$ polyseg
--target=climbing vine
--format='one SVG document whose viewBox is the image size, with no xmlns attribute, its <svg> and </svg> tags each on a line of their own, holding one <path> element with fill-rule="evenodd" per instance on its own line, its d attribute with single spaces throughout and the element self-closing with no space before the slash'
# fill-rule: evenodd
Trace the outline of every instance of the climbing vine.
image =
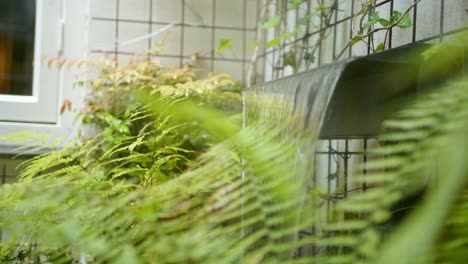
<svg viewBox="0 0 468 264">
<path fill-rule="evenodd" d="M 279 78 L 279 73 L 289 66 L 294 73 L 304 69 L 309 69 L 316 60 L 317 50 L 329 36 L 334 26 L 332 20 L 340 12 L 345 12 L 340 8 L 345 2 L 341 0 L 321 1 L 301 0 L 266 0 L 262 7 L 257 25 L 257 39 L 254 45 L 254 49 L 248 74 L 248 85 L 254 84 L 256 65 L 262 52 L 266 53 L 274 49 L 277 55 L 273 61 L 267 61 L 274 68 L 275 78 Z M 354 11 L 350 17 L 351 25 L 351 34 L 343 49 L 335 54 L 333 60 L 339 60 L 349 48 L 361 42 L 369 46 L 371 52 L 378 52 L 387 49 L 388 36 L 393 28 L 407 29 L 413 25 L 409 13 L 421 0 L 414 1 L 405 11 L 393 10 L 388 19 L 381 16 L 376 9 L 376 0 L 367 0 L 362 2 L 360 8 Z M 381 31 L 385 32 L 384 40 L 374 45 L 374 34 Z"/>
</svg>

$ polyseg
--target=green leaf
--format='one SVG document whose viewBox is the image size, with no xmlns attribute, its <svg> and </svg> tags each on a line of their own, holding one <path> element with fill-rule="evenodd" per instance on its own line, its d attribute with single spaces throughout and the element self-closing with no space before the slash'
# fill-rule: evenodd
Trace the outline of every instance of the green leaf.
<svg viewBox="0 0 468 264">
<path fill-rule="evenodd" d="M 215 54 L 219 54 L 221 52 L 226 49 L 228 49 L 232 47 L 232 39 L 221 39 L 218 46 L 215 51 Z"/>
<path fill-rule="evenodd" d="M 304 60 L 308 62 L 309 62 L 309 61 L 313 63 L 315 60 L 315 56 L 312 54 L 308 52 L 305 52 L 304 56 Z"/>
<path fill-rule="evenodd" d="M 138 259 L 138 255 L 133 247 L 129 245 L 127 245 L 123 247 L 123 250 L 120 254 L 118 258 L 115 263 L 118 264 L 126 264 L 130 263 L 134 264 L 139 263 Z"/>
<path fill-rule="evenodd" d="M 277 37 L 273 39 L 268 42 L 266 46 L 268 47 L 266 48 L 270 48 L 278 45 L 282 42 L 281 41 L 282 38 L 281 37 Z"/>
<path fill-rule="evenodd" d="M 415 263 L 414 260 L 430 252 L 433 247 L 433 241 L 436 241 L 441 229 L 443 229 L 450 211 L 451 205 L 453 205 L 466 182 L 466 175 L 468 168 L 466 160 L 467 154 L 467 147 L 466 140 L 462 140 L 466 134 L 466 129 L 463 129 L 460 134 L 451 134 L 451 139 L 443 143 L 447 146 L 443 147 L 435 158 L 434 163 L 443 165 L 438 169 L 444 177 L 440 177 L 436 188 L 432 188 L 417 209 L 412 212 L 398 228 L 392 232 L 390 236 L 383 245 L 382 252 L 374 263 L 391 264 L 398 258 L 398 263 Z"/>
<path fill-rule="evenodd" d="M 378 23 L 380 19 L 379 12 L 372 12 L 370 16 L 370 20 L 363 24 L 364 29 L 365 28 L 368 28 Z"/>
<path fill-rule="evenodd" d="M 137 140 L 128 146 L 128 150 L 131 152 L 138 146 L 142 144 L 143 144 L 144 136 L 140 136 L 142 137 L 137 138 Z"/>
<path fill-rule="evenodd" d="M 375 50 L 375 52 L 383 51 L 385 47 L 385 45 L 382 41 L 381 44 L 380 42 Z"/>
<path fill-rule="evenodd" d="M 296 60 L 295 53 L 293 51 L 289 51 L 285 53 L 283 57 L 284 58 L 283 62 L 283 66 L 286 67 L 286 66 L 290 66 L 294 68 L 296 65 Z"/>
<path fill-rule="evenodd" d="M 269 19 L 266 23 L 263 24 L 262 28 L 265 29 L 269 29 L 277 27 L 280 23 L 281 21 L 281 17 L 279 16 L 273 16 L 273 17 Z"/>
<path fill-rule="evenodd" d="M 412 22 L 409 16 L 409 13 L 406 13 L 402 18 L 402 13 L 398 11 L 394 10 L 396 11 L 393 11 L 390 22 L 393 24 L 400 20 L 396 25 L 397 27 L 402 28 L 408 28 L 412 26 Z M 401 18 L 401 21 L 400 19 Z"/>
<path fill-rule="evenodd" d="M 306 25 L 309 21 L 311 19 L 312 15 L 311 13 L 308 13 L 306 14 L 302 17 L 299 19 L 298 18 L 297 24 L 300 25 Z"/>
<path fill-rule="evenodd" d="M 412 26 L 412 22 L 409 16 L 409 13 L 406 13 L 401 20 L 397 25 L 397 27 L 402 28 L 408 28 Z"/>
<path fill-rule="evenodd" d="M 290 5 L 290 9 L 297 9 L 298 7 L 304 0 L 290 0 L 288 1 Z"/>
<path fill-rule="evenodd" d="M 105 117 L 105 119 L 108 125 L 112 127 L 118 127 L 122 122 L 122 120 L 116 118 L 110 114 L 107 114 Z"/>
<path fill-rule="evenodd" d="M 317 11 L 324 10 L 329 8 L 328 5 L 324 4 L 320 5 L 315 8 Z"/>
<path fill-rule="evenodd" d="M 393 23 L 395 23 L 402 15 L 402 13 L 396 10 L 394 11 L 393 12 L 391 16 L 390 22 Z"/>
<path fill-rule="evenodd" d="M 288 39 L 294 37 L 297 33 L 298 30 L 296 29 L 293 31 L 284 33 L 279 37 L 283 39 Z"/>
<path fill-rule="evenodd" d="M 356 44 L 357 43 L 362 40 L 362 36 L 356 36 L 351 40 L 350 45 L 352 46 Z"/>
<path fill-rule="evenodd" d="M 383 27 L 387 27 L 391 26 L 391 22 L 385 19 L 381 18 L 380 17 L 379 22 Z"/>
<path fill-rule="evenodd" d="M 437 55 L 445 54 L 443 55 L 450 54 L 450 48 L 448 45 L 444 44 L 438 44 L 440 45 L 435 45 L 425 50 L 422 54 L 423 59 L 426 61 L 434 57 Z"/>
</svg>

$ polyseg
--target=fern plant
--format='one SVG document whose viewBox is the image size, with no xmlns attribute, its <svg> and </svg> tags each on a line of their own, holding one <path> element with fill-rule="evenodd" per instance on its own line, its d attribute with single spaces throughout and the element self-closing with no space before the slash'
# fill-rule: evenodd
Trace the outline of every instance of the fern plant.
<svg viewBox="0 0 468 264">
<path fill-rule="evenodd" d="M 463 263 L 467 255 L 462 247 L 466 247 L 466 208 L 467 158 L 466 133 L 468 129 L 468 79 L 459 78 L 430 91 L 409 103 L 391 119 L 383 123 L 384 132 L 379 138 L 382 146 L 370 152 L 378 158 L 367 162 L 364 166 L 366 174 L 357 176 L 352 180 L 357 184 L 372 187 L 364 192 L 350 195 L 336 206 L 335 215 L 337 220 L 327 224 L 323 233 L 317 235 L 317 244 L 327 249 L 319 258 L 324 258 L 326 263 L 431 263 Z M 463 69 L 463 48 L 455 51 L 453 46 L 439 45 L 429 50 L 425 55 L 440 57 L 433 60 L 433 65 L 428 65 L 428 75 L 432 75 L 448 62 L 457 64 L 459 69 Z M 416 194 L 422 195 L 422 201 L 418 202 L 413 213 L 405 215 L 403 223 L 395 225 L 390 222 L 395 214 L 394 205 Z"/>
<path fill-rule="evenodd" d="M 152 95 L 159 95 L 171 101 L 182 100 L 189 98 L 201 104 L 214 105 L 225 110 L 229 115 L 234 115 L 240 112 L 240 89 L 228 75 L 215 75 L 202 79 L 195 79 L 194 69 L 185 66 L 180 69 L 168 68 L 164 67 L 156 60 L 142 59 L 137 57 L 126 65 L 117 66 L 116 62 L 105 60 L 104 62 L 91 64 L 96 68 L 99 77 L 90 82 L 90 90 L 79 116 L 86 128 L 91 126 L 101 132 L 84 145 L 91 147 L 85 156 L 88 161 L 92 160 L 90 155 L 102 165 L 105 160 L 106 166 L 99 167 L 104 175 L 110 175 L 114 178 L 122 177 L 131 178 L 138 183 L 149 184 L 154 181 L 163 181 L 176 176 L 191 166 L 195 166 L 194 159 L 207 149 L 209 145 L 217 142 L 195 122 L 174 123 L 169 114 L 158 113 L 152 114 L 147 105 L 141 103 L 137 98 L 138 93 L 145 92 Z M 87 149 L 83 145 L 78 148 Z"/>
<path fill-rule="evenodd" d="M 114 145 L 109 143 L 97 159 L 95 150 L 102 147 L 102 138 L 96 137 L 80 145 L 72 143 L 60 150 L 38 156 L 27 162 L 19 183 L 2 186 L 0 194 L 1 227 L 10 230 L 10 236 L 1 247 L 1 261 L 69 263 L 364 263 L 423 263 L 434 262 L 459 263 L 465 260 L 467 196 L 466 192 L 467 154 L 466 138 L 468 114 L 468 80 L 464 78 L 451 82 L 416 99 L 385 124 L 386 132 L 379 138 L 386 143 L 374 153 L 382 157 L 366 164 L 367 174 L 353 180 L 375 186 L 364 193 L 349 196 L 336 207 L 337 221 L 328 223 L 321 233 L 308 237 L 298 236 L 299 231 L 319 223 L 315 213 L 318 205 L 313 197 L 306 196 L 308 163 L 297 162 L 298 146 L 308 146 L 314 138 L 290 127 L 287 122 L 254 122 L 246 128 L 196 99 L 188 99 L 175 95 L 166 96 L 158 92 L 151 94 L 151 89 L 144 90 L 138 101 L 155 124 L 170 119 L 173 125 L 195 122 L 217 142 L 196 159 L 197 165 L 175 177 L 151 182 L 133 180 L 142 167 L 135 166 L 128 171 L 118 165 L 144 158 L 159 167 L 165 156 L 150 156 L 136 150 L 140 145 L 155 139 L 155 135 Z M 425 201 L 399 227 L 388 234 L 382 233 L 382 225 L 391 218 L 393 204 L 422 189 L 426 189 Z M 302 256 L 296 253 L 302 248 L 310 245 L 327 249 L 312 256 Z M 121 148 L 129 154 L 119 157 L 111 153 Z M 148 179 L 159 172 L 146 168 Z M 162 151 L 160 146 L 154 151 Z"/>
<path fill-rule="evenodd" d="M 271 127 L 257 127 L 240 131 L 239 125 L 225 118 L 223 114 L 199 106 L 195 103 L 168 101 L 164 98 L 154 98 L 152 110 L 159 115 L 162 108 L 180 121 L 197 120 L 209 133 L 225 141 L 212 148 L 199 159 L 200 166 L 176 178 L 141 188 L 125 180 L 112 180 L 99 174 L 99 164 L 91 171 L 82 168 L 89 167 L 79 163 L 75 166 L 68 164 L 75 161 L 76 149 L 64 149 L 54 154 L 44 155 L 31 161 L 20 183 L 2 187 L 2 226 L 20 224 L 20 236 L 12 238 L 14 248 L 25 242 L 37 245 L 29 251 L 29 257 L 36 258 L 51 250 L 63 253 L 52 260 L 58 263 L 64 263 L 82 256 L 95 263 L 217 263 L 221 260 L 227 262 L 257 262 L 263 260 L 288 260 L 298 242 L 295 236 L 302 212 L 310 211 L 312 205 L 307 203 L 304 207 L 298 207 L 298 199 L 290 199 L 303 188 L 302 181 L 295 176 L 300 168 L 290 161 L 296 152 L 295 145 L 286 140 L 278 141 L 278 130 Z M 49 171 L 53 172 L 34 176 L 31 171 Z M 66 169 L 56 169 L 60 159 Z M 240 177 L 242 171 L 248 171 L 248 178 Z M 272 161 L 278 162 L 282 166 L 270 166 Z M 55 159 L 54 164 L 47 158 Z"/>
</svg>

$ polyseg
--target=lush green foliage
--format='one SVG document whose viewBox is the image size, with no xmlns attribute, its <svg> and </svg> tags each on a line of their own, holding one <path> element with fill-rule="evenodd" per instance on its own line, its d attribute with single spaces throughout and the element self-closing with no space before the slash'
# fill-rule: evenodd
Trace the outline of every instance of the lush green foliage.
<svg viewBox="0 0 468 264">
<path fill-rule="evenodd" d="M 344 39 L 345 45 L 336 44 L 340 49 L 333 54 L 333 61 L 339 60 L 353 46 L 359 43 L 369 47 L 372 53 L 388 49 L 388 39 L 393 28 L 407 29 L 413 25 L 409 12 L 422 0 L 413 1 L 406 10 L 394 10 L 389 18 L 380 15 L 377 7 L 378 1 L 374 0 L 356 1 L 352 2 L 347 0 L 313 1 L 307 0 L 265 0 L 259 16 L 257 38 L 253 45 L 254 49 L 252 60 L 253 65 L 257 62 L 259 51 L 266 48 L 276 48 L 275 61 L 268 62 L 272 64 L 274 76 L 279 79 L 279 73 L 284 69 L 290 67 L 295 73 L 301 70 L 310 68 L 316 61 L 317 52 L 321 46 L 327 45 L 327 40 L 333 31 L 336 17 L 340 17 L 352 10 L 350 21 L 351 34 L 348 39 Z M 253 83 L 253 72 L 255 67 L 250 67 L 249 82 Z M 383 40 L 376 37 L 378 32 L 383 34 Z M 219 47 L 224 46 L 222 41 Z M 273 33 L 273 37 L 268 37 Z"/>
<path fill-rule="evenodd" d="M 91 89 L 79 116 L 86 128 L 95 127 L 100 133 L 88 141 L 93 142 L 89 152 L 85 155 L 87 160 L 105 161 L 106 167 L 101 165 L 100 169 L 105 177 L 132 177 L 137 182 L 150 183 L 154 181 L 162 181 L 180 174 L 188 167 L 195 166 L 193 162 L 196 157 L 206 150 L 209 145 L 218 142 L 195 122 L 189 121 L 182 123 L 174 122 L 169 114 L 157 113 L 152 114 L 147 104 L 142 104 L 137 97 L 138 93 L 144 92 L 152 95 L 158 95 L 171 101 L 183 100 L 189 98 L 202 105 L 206 104 L 220 108 L 233 115 L 240 113 L 241 101 L 239 89 L 228 75 L 214 75 L 205 79 L 195 80 L 195 73 L 193 69 L 186 66 L 180 69 L 164 68 L 158 61 L 145 59 L 141 61 L 131 62 L 127 65 L 117 67 L 116 62 L 108 61 L 94 64 L 99 72 L 99 77 L 91 82 Z"/>
<path fill-rule="evenodd" d="M 114 180 L 102 176 L 100 170 L 102 161 L 85 164 L 75 158 L 84 155 L 96 144 L 91 141 L 81 148 L 69 147 L 57 152 L 40 156 L 30 161 L 19 184 L 3 186 L 1 203 L 3 226 L 20 225 L 12 242 L 26 241 L 38 245 L 27 252 L 29 257 L 36 257 L 52 249 L 58 250 L 54 262 L 68 262 L 72 258 L 77 259 L 83 254 L 90 260 L 112 263 L 199 263 L 211 263 L 244 261 L 255 262 L 265 259 L 276 260 L 287 260 L 296 246 L 295 238 L 302 210 L 311 211 L 310 204 L 300 207 L 296 206 L 302 198 L 293 196 L 303 189 L 302 181 L 295 176 L 300 168 L 290 162 L 296 151 L 296 145 L 279 139 L 278 129 L 270 127 L 257 127 L 240 131 L 240 127 L 221 113 L 201 107 L 196 103 L 169 101 L 162 97 L 152 97 L 152 111 L 161 116 L 161 109 L 167 109 L 166 113 L 181 122 L 192 120 L 199 122 L 211 134 L 225 140 L 200 157 L 198 168 L 165 182 L 158 182 L 144 189 L 127 181 Z M 240 177 L 242 171 L 248 172 L 248 178 Z M 271 166 L 272 161 L 278 162 L 279 166 Z M 11 244 L 8 248 L 15 248 L 19 244 Z M 35 175 L 44 170 L 52 172 Z M 54 169 L 59 165 L 66 166 L 61 169 Z"/>
<path fill-rule="evenodd" d="M 386 144 L 372 152 L 380 158 L 370 161 L 366 164 L 366 174 L 353 179 L 357 183 L 367 185 L 369 189 L 365 192 L 352 195 L 337 205 L 337 220 L 329 224 L 326 231 L 334 233 L 330 241 L 322 243 L 328 246 L 333 254 L 341 259 L 340 263 L 355 263 L 359 261 L 367 260 L 371 263 L 407 263 L 430 263 L 429 259 L 434 258 L 434 263 L 460 263 L 466 244 L 466 216 L 466 186 L 468 169 L 466 133 L 468 129 L 468 80 L 465 78 L 451 83 L 420 98 L 384 125 L 386 132 L 379 138 Z M 393 205 L 409 196 L 421 192 L 425 193 L 423 201 L 418 204 L 418 210 L 403 223 L 400 229 L 394 230 L 382 247 L 382 239 L 387 236 L 389 231 L 386 227 L 392 219 Z"/>
<path fill-rule="evenodd" d="M 315 261 L 322 263 L 459 263 L 466 259 L 467 218 L 468 198 L 466 193 L 467 159 L 468 82 L 466 78 L 453 81 L 411 102 L 391 120 L 385 123 L 386 132 L 379 138 L 386 144 L 373 152 L 380 157 L 366 164 L 367 174 L 353 179 L 370 187 L 366 192 L 350 196 L 337 206 L 334 218 L 314 236 L 302 237 L 297 235 L 299 231 L 319 223 L 315 213 L 319 206 L 315 197 L 306 196 L 306 179 L 297 175 L 307 175 L 308 163 L 297 162 L 298 146 L 309 144 L 311 139 L 283 124 L 254 123 L 243 129 L 224 114 L 209 107 L 204 99 L 174 92 L 165 95 L 162 85 L 151 87 L 152 81 L 139 78 L 133 80 L 126 78 L 122 89 L 140 90 L 143 95 L 124 98 L 139 107 L 133 108 L 137 116 L 143 111 L 149 127 L 135 125 L 126 112 L 126 105 L 110 106 L 100 97 L 88 99 L 89 104 L 101 105 L 85 112 L 83 116 L 103 130 L 100 134 L 80 144 L 72 143 L 58 151 L 38 156 L 27 162 L 20 183 L 3 186 L 0 193 L 1 225 L 11 232 L 10 240 L 1 246 L 0 257 L 3 262 L 31 260 L 47 257 L 52 263 L 74 263 L 80 259 L 100 263 L 307 263 Z M 168 160 L 190 160 L 162 152 L 167 148 L 160 140 L 167 140 L 182 156 L 187 151 L 175 140 L 165 138 L 166 121 L 177 132 L 174 137 L 180 137 L 179 127 L 187 124 L 209 135 L 213 139 L 202 144 L 215 143 L 196 159 L 197 166 L 183 172 L 161 177 Z M 397 229 L 390 234 L 381 230 L 392 216 L 392 205 L 410 195 L 424 189 L 426 194 L 418 209 Z M 117 97 L 117 77 L 104 77 L 96 92 L 110 93 L 105 98 Z M 327 249 L 314 256 L 296 256 L 298 249 L 308 246 Z M 175 91 L 191 82 L 169 86 Z M 148 145 L 153 146 L 149 151 L 139 148 Z M 121 123 L 105 116 L 108 112 Z"/>
</svg>

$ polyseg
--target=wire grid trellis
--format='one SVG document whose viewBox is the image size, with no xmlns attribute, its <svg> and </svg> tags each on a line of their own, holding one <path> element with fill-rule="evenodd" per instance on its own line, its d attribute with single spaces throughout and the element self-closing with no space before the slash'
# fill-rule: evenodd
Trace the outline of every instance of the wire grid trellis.
<svg viewBox="0 0 468 264">
<path fill-rule="evenodd" d="M 225 1 L 213 0 L 202 0 L 209 5 L 211 10 L 209 11 L 211 19 L 208 23 L 193 24 L 187 21 L 188 12 L 192 10 L 192 4 L 197 6 L 200 2 L 196 1 L 192 3 L 192 0 L 171 0 L 171 4 L 177 6 L 179 2 L 181 7 L 176 15 L 180 17 L 180 21 L 162 21 L 157 17 L 154 16 L 152 10 L 159 8 L 158 4 L 158 0 L 149 0 L 145 2 L 149 11 L 149 17 L 145 18 L 143 17 L 136 19 L 122 18 L 121 15 L 126 12 L 122 7 L 122 0 L 113 0 L 115 7 L 115 14 L 111 17 L 103 17 L 98 14 L 92 16 L 90 21 L 97 21 L 101 23 L 114 23 L 113 36 L 114 34 L 115 44 L 113 48 L 104 49 L 91 49 L 90 54 L 111 54 L 117 59 L 121 56 L 133 56 L 135 52 L 130 52 L 120 48 L 117 41 L 124 40 L 121 28 L 123 24 L 130 24 L 146 27 L 148 35 L 154 33 L 156 26 L 166 26 L 172 23 L 176 23 L 176 27 L 179 32 L 178 41 L 179 50 L 177 51 L 159 53 L 153 57 L 160 59 L 168 59 L 172 61 L 177 61 L 178 66 L 182 66 L 191 60 L 191 54 L 187 54 L 187 47 L 188 47 L 201 39 L 197 39 L 189 38 L 188 31 L 199 30 L 204 34 L 209 32 L 209 40 L 210 44 L 197 59 L 204 62 L 202 66 L 210 72 L 219 72 L 226 71 L 225 67 L 229 68 L 238 74 L 233 74 L 236 79 L 245 83 L 247 75 L 246 71 L 247 65 L 251 62 L 248 56 L 249 48 L 253 41 L 249 39 L 249 36 L 256 40 L 257 34 L 256 22 L 252 25 L 247 25 L 247 21 L 253 20 L 258 21 L 258 12 L 255 12 L 256 18 L 248 17 L 253 11 L 248 9 L 248 2 L 254 2 L 251 0 L 241 0 L 235 1 L 235 5 L 240 5 L 240 14 L 241 26 L 235 25 L 231 26 L 221 25 L 218 24 L 219 16 L 217 10 L 222 7 Z M 233 36 L 241 35 L 241 39 L 235 39 L 237 45 L 242 45 L 240 53 L 230 57 L 222 54 L 215 54 L 215 50 L 218 44 L 217 41 L 220 37 L 222 31 Z M 150 37 L 146 40 L 146 49 L 150 51 L 156 40 Z M 259 10 L 262 1 L 256 1 L 256 10 Z M 227 63 L 224 68 L 219 63 Z M 136 52 L 143 52 L 145 50 L 136 50 Z M 198 37 L 202 38 L 206 35 Z"/>
<path fill-rule="evenodd" d="M 418 4 L 418 0 L 410 0 L 408 4 L 414 3 L 415 5 L 410 14 L 413 22 L 411 28 L 405 30 L 411 31 L 411 40 L 403 44 L 420 43 L 426 43 L 443 42 L 445 37 L 459 33 L 468 30 L 468 27 L 463 26 L 453 29 L 447 30 L 447 4 L 459 5 L 463 4 L 454 1 L 436 0 L 421 0 Z M 304 34 L 307 43 L 316 36 L 325 31 L 330 31 L 331 39 L 331 46 L 324 46 L 324 40 L 320 41 L 319 46 L 313 55 L 317 58 L 316 67 L 325 63 L 332 62 L 338 54 L 339 50 L 337 46 L 338 34 L 337 32 L 339 28 L 346 27 L 346 23 L 350 23 L 356 10 L 355 9 L 356 4 L 362 2 L 358 0 L 347 0 L 347 4 L 351 3 L 351 14 L 339 19 L 339 13 L 345 13 L 340 7 L 344 2 L 337 0 L 336 5 L 332 10 L 333 13 L 331 23 L 325 24 L 322 15 L 320 18 L 319 28 L 310 32 L 310 27 L 306 27 L 306 31 Z M 424 5 L 432 5 L 432 8 L 437 11 L 438 21 L 434 21 L 434 28 L 438 27 L 437 33 L 427 36 L 419 36 L 421 26 L 419 24 L 420 20 L 418 16 L 418 6 Z M 267 64 L 272 64 L 283 58 L 277 58 L 277 54 L 278 48 L 268 49 L 258 57 L 263 58 L 263 68 L 267 71 L 265 75 L 274 76 L 276 72 L 279 72 L 278 77 L 281 78 L 289 74 L 284 67 L 277 67 Z M 398 0 L 380 0 L 375 3 L 373 7 L 374 11 L 386 11 L 390 14 L 397 9 L 395 7 Z M 306 1 L 306 9 L 309 11 L 321 4 L 329 3 L 332 1 L 319 0 L 317 1 Z M 400 46 L 393 43 L 394 39 L 392 36 L 396 28 L 390 30 L 386 45 L 388 49 Z M 367 40 L 367 53 L 359 55 L 369 55 L 372 51 L 373 42 L 370 35 Z M 288 47 L 295 41 L 285 41 L 280 45 L 283 49 Z M 348 56 L 353 56 L 353 47 L 349 47 L 347 52 Z M 353 33 L 350 25 L 349 28 L 349 39 L 351 39 Z M 299 11 L 295 10 L 296 22 L 299 18 Z M 324 55 L 327 55 L 325 50 L 332 50 L 327 59 Z M 400 8 L 399 10 L 405 10 Z"/>
<path fill-rule="evenodd" d="M 343 139 L 334 139 L 320 140 L 314 159 L 315 168 L 311 185 L 318 188 L 328 198 L 322 199 L 322 204 L 316 213 L 320 214 L 318 224 L 300 232 L 299 237 L 310 236 L 318 234 L 321 224 L 330 221 L 332 217 L 338 217 L 332 215 L 332 209 L 336 202 L 356 192 L 363 192 L 375 186 L 368 186 L 364 184 L 355 187 L 350 181 L 355 175 L 366 175 L 366 165 L 367 161 L 374 158 L 367 150 L 379 146 L 378 138 L 365 138 Z M 403 44 L 420 43 L 442 43 L 445 37 L 468 30 L 468 26 L 449 30 L 445 28 L 447 0 L 423 0 L 419 3 L 415 0 L 411 2 L 416 3 L 411 13 L 412 27 L 408 29 L 411 33 L 411 39 Z M 337 46 L 338 28 L 345 23 L 350 23 L 355 11 L 354 7 L 358 0 L 349 0 L 351 4 L 351 15 L 339 19 L 337 12 L 340 12 L 340 0 L 337 3 L 331 23 L 324 25 L 322 16 L 320 20 L 320 28 L 310 33 L 308 28 L 304 35 L 309 35 L 307 42 L 325 30 L 329 31 L 332 39 L 331 46 L 324 46 L 325 41 L 321 40 L 314 56 L 318 59 L 315 67 L 333 61 L 339 51 Z M 420 27 L 418 23 L 418 7 L 424 1 L 432 1 L 437 6 L 432 7 L 438 12 L 439 20 L 433 27 L 438 27 L 437 33 L 423 38 L 419 37 L 418 31 Z M 291 74 L 282 67 L 275 67 L 274 63 L 278 60 L 277 48 L 267 50 L 259 56 L 263 59 L 263 67 L 266 71 L 265 76 L 277 77 L 281 78 Z M 297 254 L 301 256 L 308 255 L 316 255 L 331 249 L 311 245 L 299 249 Z M 374 10 L 386 8 L 390 15 L 395 9 L 396 0 L 381 0 L 374 3 Z M 388 49 L 394 48 L 401 45 L 395 44 L 392 36 L 394 29 L 389 31 L 389 37 L 386 45 Z M 365 56 L 372 53 L 372 40 L 370 35 L 367 40 Z M 324 4 L 324 0 L 318 1 L 307 1 L 307 10 L 312 10 L 314 2 Z M 345 53 L 349 57 L 353 56 L 353 48 L 351 45 Z M 354 35 L 350 26 L 349 26 L 349 39 Z M 292 43 L 286 42 L 281 44 L 283 49 Z M 330 48 L 333 52 L 326 53 Z M 331 58 L 325 58 L 327 54 Z M 297 11 L 295 16 L 299 17 Z"/>
<path fill-rule="evenodd" d="M 349 182 L 353 175 L 360 174 L 366 175 L 365 166 L 357 170 L 356 163 L 364 163 L 373 158 L 366 153 L 367 149 L 374 145 L 378 144 L 376 139 L 370 138 L 363 138 L 359 139 L 338 139 L 322 140 L 319 145 L 324 147 L 317 149 L 314 161 L 317 167 L 312 180 L 314 185 L 319 181 L 324 181 L 324 191 L 329 197 L 320 211 L 325 221 L 331 218 L 331 211 L 335 202 L 346 197 L 354 192 L 365 191 L 372 186 L 353 186 Z M 250 63 L 250 59 L 246 57 L 248 44 L 246 35 L 250 32 L 257 37 L 257 24 L 253 27 L 247 27 L 247 0 L 239 0 L 242 4 L 242 27 L 229 27 L 217 25 L 217 15 L 216 8 L 222 2 L 214 0 L 203 0 L 211 2 L 211 20 L 210 25 L 194 25 L 187 22 L 187 0 L 175 0 L 181 1 L 180 18 L 179 52 L 159 54 L 155 57 L 175 59 L 181 67 L 191 57 L 183 52 L 190 43 L 186 36 L 187 29 L 199 28 L 210 32 L 210 52 L 199 58 L 208 62 L 209 71 L 216 71 L 216 62 L 222 61 L 231 63 L 241 69 L 241 81 L 246 82 L 246 66 Z M 93 15 L 90 20 L 106 23 L 115 23 L 113 33 L 115 40 L 121 39 L 121 31 L 120 27 L 123 23 L 147 26 L 147 33 L 150 34 L 154 31 L 156 26 L 165 26 L 170 24 L 166 21 L 159 21 L 152 13 L 153 8 L 157 8 L 157 0 L 151 0 L 147 1 L 149 11 L 149 19 L 130 19 L 121 17 L 121 0 L 115 0 L 115 16 L 110 18 Z M 433 27 L 438 27 L 438 33 L 418 39 L 418 32 L 420 28 L 418 16 L 418 3 L 414 8 L 412 14 L 413 26 L 408 30 L 412 33 L 410 43 L 421 42 L 442 42 L 446 36 L 455 34 L 468 28 L 460 28 L 447 31 L 444 21 L 446 20 L 446 4 L 450 1 L 440 0 L 434 2 L 439 7 L 439 22 Z M 339 51 L 337 46 L 338 28 L 351 20 L 352 16 L 341 18 L 335 13 L 332 22 L 326 26 L 320 20 L 320 29 L 310 32 L 306 32 L 311 38 L 326 30 L 331 30 L 332 46 L 325 46 L 321 43 L 316 52 L 317 67 L 328 61 L 333 61 Z M 229 30 L 233 32 L 240 32 L 242 36 L 242 58 L 231 58 L 216 56 L 213 51 L 216 47 L 216 41 L 218 30 Z M 283 69 L 278 69 L 268 66 L 267 56 L 272 56 L 272 61 L 276 60 L 277 55 L 274 49 L 260 54 L 258 66 L 274 75 L 274 71 L 280 71 L 280 77 L 286 76 L 287 72 Z M 116 42 L 115 46 L 111 49 L 105 50 L 95 49 L 89 50 L 93 54 L 113 54 L 116 58 L 120 55 L 130 55 L 134 53 L 120 49 Z M 382 0 L 375 3 L 375 8 L 387 8 L 390 14 L 395 8 L 396 0 Z M 2 184 L 16 177 L 13 175 L 7 175 L 6 163 L 0 163 Z M 306 236 L 316 234 L 320 226 L 315 226 L 303 231 L 299 235 Z M 316 254 L 325 249 L 312 247 L 305 252 L 299 252 L 299 254 Z M 154 42 L 153 38 L 145 39 L 147 49 L 151 49 Z M 388 40 L 388 48 L 396 47 L 392 39 L 393 29 Z M 263 1 L 258 0 L 257 4 L 256 21 Z M 355 12 L 354 7 L 357 0 L 349 0 L 351 4 L 351 15 Z M 315 1 L 307 1 L 307 9 L 311 10 Z M 347 53 L 348 57 L 353 55 L 353 47 L 349 47 Z M 367 54 L 371 54 L 371 46 L 367 45 Z M 326 54 L 327 49 L 333 50 L 330 54 Z M 349 36 L 352 37 L 352 30 L 349 28 Z M 336 10 L 340 10 L 339 1 Z M 319 0 L 323 4 L 325 0 Z M 324 59 L 326 55 L 331 57 Z"/>
<path fill-rule="evenodd" d="M 313 162 L 315 171 L 309 184 L 321 193 L 320 198 L 314 195 L 313 202 L 317 205 L 317 209 L 313 213 L 313 217 L 319 221 L 314 225 L 301 231 L 298 236 L 302 238 L 309 236 L 318 235 L 321 230 L 323 225 L 330 221 L 335 217 L 347 217 L 334 215 L 332 211 L 335 204 L 339 201 L 356 192 L 363 192 L 376 186 L 368 186 L 365 184 L 354 184 L 351 180 L 354 175 L 361 175 L 365 177 L 366 173 L 365 162 L 375 157 L 368 153 L 368 149 L 379 146 L 379 142 L 375 139 L 362 138 L 360 139 L 332 139 L 320 140 L 315 153 Z M 312 244 L 298 249 L 297 256 L 305 256 L 318 255 L 331 249 Z"/>
</svg>

